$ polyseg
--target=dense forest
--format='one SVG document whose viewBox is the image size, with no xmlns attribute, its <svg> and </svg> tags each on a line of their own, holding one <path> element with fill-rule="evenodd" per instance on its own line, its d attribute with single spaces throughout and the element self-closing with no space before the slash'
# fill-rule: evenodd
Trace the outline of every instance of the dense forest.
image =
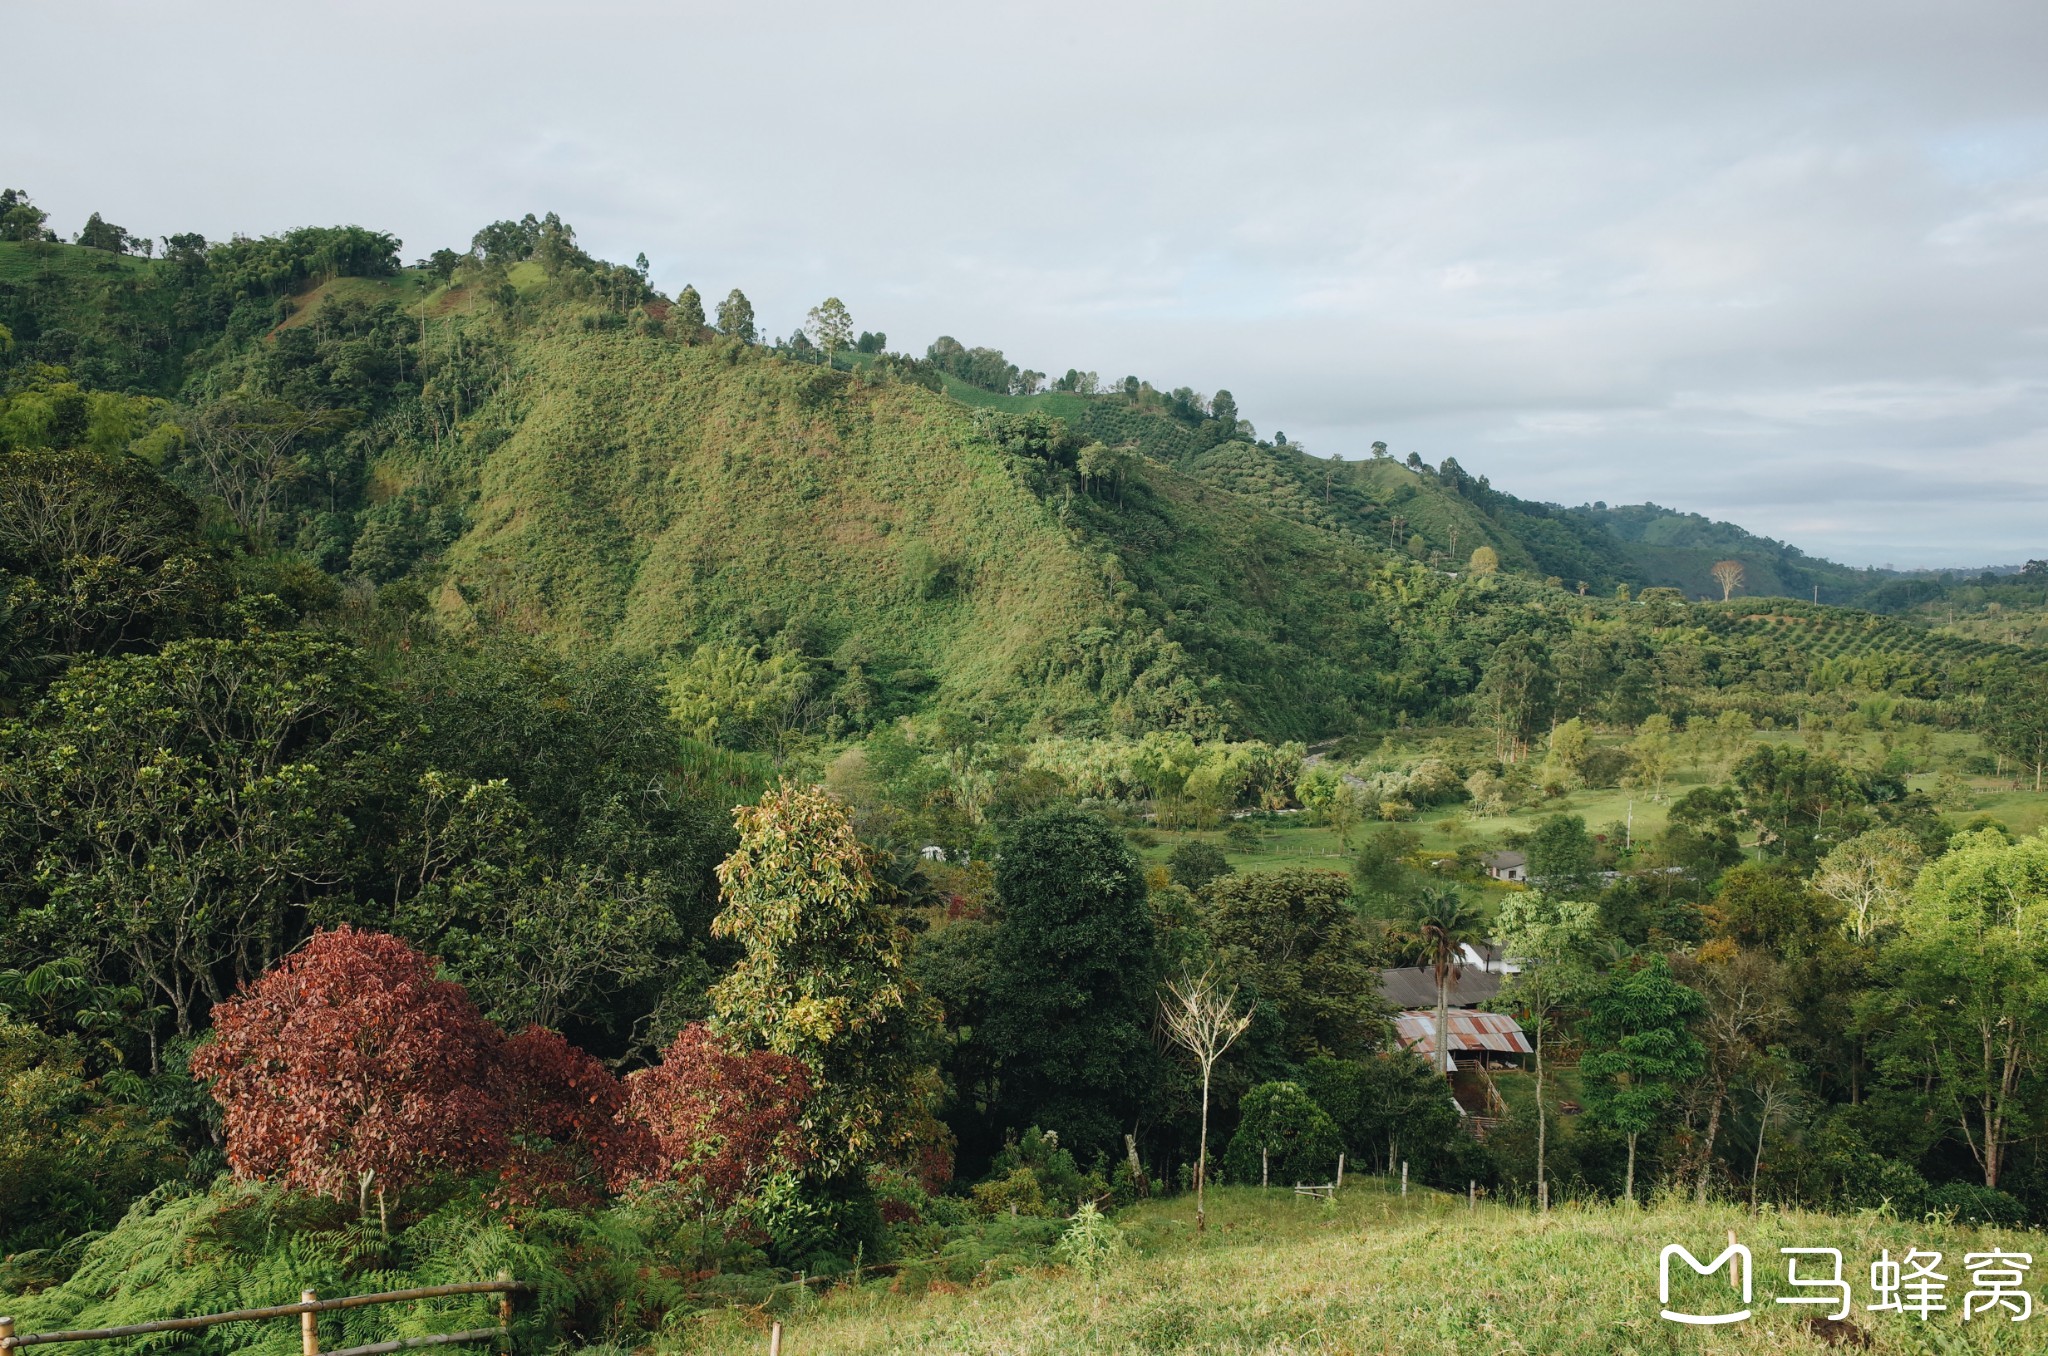
<svg viewBox="0 0 2048 1356">
<path fill-rule="evenodd" d="M 24 192 L 0 197 L 0 1286 L 24 1332 L 516 1271 L 542 1285 L 532 1342 L 673 1347 L 689 1314 L 875 1266 L 955 1286 L 1089 1259 L 1115 1242 L 1115 1212 L 1217 1186 L 1325 1181 L 1338 1163 L 1527 1206 L 1674 1199 L 2048 1226 L 2048 767 L 2048 564 L 1958 578 L 1859 571 L 1656 505 L 1568 508 L 1506 495 L 1447 457 L 1322 457 L 1252 427 L 1229 394 L 1032 371 L 951 338 L 899 353 L 828 298 L 786 339 L 762 333 L 745 293 L 660 295 L 645 270 L 594 259 L 555 215 L 499 222 L 407 266 L 393 236 L 347 226 L 258 238 L 138 237 L 98 216 L 66 243 Z M 1507 1066 L 1448 1069 L 1400 1041 L 1384 975 L 1423 976 L 1442 1032 L 1459 983 L 1499 962 L 1495 996 L 1532 1048 Z M 192 1345 L 226 1353 L 284 1340 L 215 1330 Z"/>
</svg>

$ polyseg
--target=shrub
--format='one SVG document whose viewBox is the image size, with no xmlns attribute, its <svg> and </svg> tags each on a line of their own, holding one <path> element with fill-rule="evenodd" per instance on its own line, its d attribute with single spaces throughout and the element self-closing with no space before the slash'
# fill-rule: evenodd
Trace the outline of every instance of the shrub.
<svg viewBox="0 0 2048 1356">
<path fill-rule="evenodd" d="M 728 1206 L 770 1172 L 798 1168 L 804 1160 L 799 1114 L 811 1088 L 807 1071 L 797 1060 L 768 1051 L 734 1052 L 701 1024 L 691 1024 L 678 1034 L 657 1066 L 637 1071 L 626 1080 L 630 1116 L 646 1132 L 632 1167 L 638 1174 L 674 1178 L 684 1183 L 690 1192 L 717 1209 Z"/>
<path fill-rule="evenodd" d="M 982 1214 L 991 1216 L 1008 1213 L 1023 1216 L 1052 1217 L 1061 1213 L 1047 1203 L 1036 1173 L 1030 1167 L 1018 1166 L 1000 1179 L 990 1179 L 972 1187 L 972 1196 L 977 1208 Z"/>
<path fill-rule="evenodd" d="M 1240 1123 L 1224 1155 L 1224 1167 L 1230 1181 L 1246 1183 L 1261 1181 L 1263 1165 L 1273 1182 L 1284 1184 L 1330 1180 L 1343 1145 L 1336 1123 L 1295 1082 L 1270 1082 L 1253 1087 L 1239 1102 Z"/>
<path fill-rule="evenodd" d="M 2023 1203 L 2006 1192 L 1975 1183 L 1956 1181 L 1936 1185 L 1925 1195 L 1928 1215 L 1947 1217 L 1957 1224 L 2005 1227 L 2021 1227 L 2027 1223 L 2027 1211 Z"/>
<path fill-rule="evenodd" d="M 1172 880 L 1190 890 L 1198 890 L 1213 880 L 1234 871 L 1221 850 L 1207 840 L 1191 839 L 1177 845 L 1168 856 L 1167 867 Z"/>
<path fill-rule="evenodd" d="M 1084 1202 L 1072 1217 L 1055 1248 L 1055 1256 L 1064 1264 L 1085 1275 L 1092 1275 L 1111 1260 L 1122 1248 L 1123 1240 L 1115 1227 L 1092 1202 Z"/>
</svg>

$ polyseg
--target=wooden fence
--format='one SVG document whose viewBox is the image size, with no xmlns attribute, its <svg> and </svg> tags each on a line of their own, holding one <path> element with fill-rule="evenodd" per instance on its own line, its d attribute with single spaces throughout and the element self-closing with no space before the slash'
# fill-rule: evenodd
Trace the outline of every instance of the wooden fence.
<svg viewBox="0 0 2048 1356">
<path fill-rule="evenodd" d="M 410 1349 L 455 1343 L 501 1341 L 501 1351 L 508 1351 L 513 1295 L 532 1288 L 502 1272 L 496 1281 L 451 1284 L 320 1300 L 312 1290 L 304 1291 L 298 1303 L 103 1328 L 16 1334 L 12 1317 L 0 1317 L 0 1354 L 44 1344 L 115 1339 L 157 1333 L 200 1329 L 220 1324 L 299 1316 L 301 1323 L 302 1356 L 378 1356 Z M 500 1295 L 497 1327 L 400 1339 L 321 1352 L 316 1317 L 323 1312 L 444 1297 L 494 1293 Z"/>
</svg>

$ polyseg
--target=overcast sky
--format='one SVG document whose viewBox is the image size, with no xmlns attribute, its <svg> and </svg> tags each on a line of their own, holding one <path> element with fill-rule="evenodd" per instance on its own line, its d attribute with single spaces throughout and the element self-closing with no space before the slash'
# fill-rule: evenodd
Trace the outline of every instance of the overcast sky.
<svg viewBox="0 0 2048 1356">
<path fill-rule="evenodd" d="M 351 221 L 399 233 L 411 260 L 501 217 L 558 210 L 592 252 L 625 262 L 644 250 L 662 290 L 745 288 L 769 331 L 785 334 L 828 292 L 903 350 L 947 332 L 1030 367 L 1232 391 L 1257 428 L 1350 458 L 1380 439 L 1538 500 L 1660 503 L 1726 518 L 1853 564 L 1970 565 L 2048 556 L 2048 4 L 1864 0 L 1484 0 L 1390 4 L 657 4 L 100 4 L 11 6 L 0 182 L 28 189 L 68 235 L 95 209 L 137 234 L 261 232 Z"/>
</svg>

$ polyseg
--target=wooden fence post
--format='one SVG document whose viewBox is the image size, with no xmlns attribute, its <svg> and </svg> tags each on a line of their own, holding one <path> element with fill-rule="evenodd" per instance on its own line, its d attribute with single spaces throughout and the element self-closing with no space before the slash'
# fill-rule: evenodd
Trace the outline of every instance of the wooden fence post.
<svg viewBox="0 0 2048 1356">
<path fill-rule="evenodd" d="M 508 1289 L 499 1293 L 498 1312 L 502 1356 L 511 1356 L 510 1330 L 513 1314 L 513 1293 Z M 510 1284 L 513 1278 L 509 1269 L 501 1269 L 497 1274 L 498 1281 Z"/>
<path fill-rule="evenodd" d="M 1269 1187 L 1269 1159 L 1268 1150 L 1262 1146 L 1261 1154 L 1262 1162 L 1262 1189 Z"/>
<path fill-rule="evenodd" d="M 1337 1164 L 1337 1169 L 1335 1181 L 1335 1186 L 1341 1188 L 1344 1178 L 1345 1160 L 1345 1156 L 1341 1151 L 1339 1157 Z"/>
<path fill-rule="evenodd" d="M 1401 1161 L 1401 1194 L 1404 1198 L 1408 1193 L 1408 1164 L 1406 1160 Z"/>
<path fill-rule="evenodd" d="M 772 1324 L 769 1342 L 769 1356 L 780 1356 L 783 1331 L 782 1324 L 778 1321 Z"/>
<path fill-rule="evenodd" d="M 309 1310 L 301 1314 L 302 1356 L 319 1356 L 319 1341 L 316 1313 Z M 317 1301 L 316 1292 L 310 1289 L 302 1290 L 301 1301 L 309 1305 Z"/>
<path fill-rule="evenodd" d="M 11 1340 L 15 1335 L 15 1320 L 11 1317 L 0 1317 L 0 1342 Z"/>
<path fill-rule="evenodd" d="M 1468 1211 L 1476 1210 L 1476 1180 L 1468 1179 Z"/>
</svg>

